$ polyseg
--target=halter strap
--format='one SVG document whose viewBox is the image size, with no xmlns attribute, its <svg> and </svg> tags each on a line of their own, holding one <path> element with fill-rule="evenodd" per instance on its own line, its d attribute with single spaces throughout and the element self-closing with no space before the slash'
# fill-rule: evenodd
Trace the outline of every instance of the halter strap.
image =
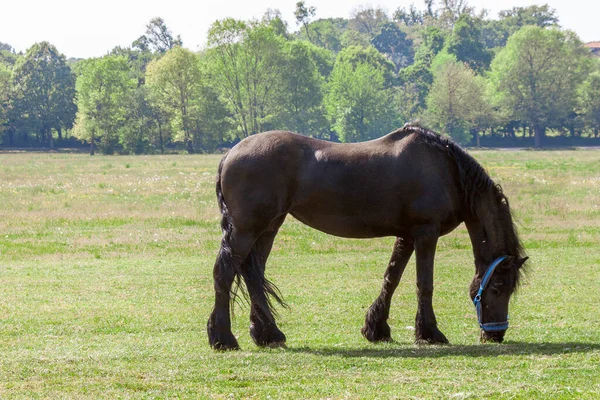
<svg viewBox="0 0 600 400">
<path fill-rule="evenodd" d="M 493 332 L 502 331 L 508 329 L 508 316 L 506 321 L 500 322 L 494 322 L 482 323 L 482 314 L 481 297 L 483 292 L 486 288 L 497 266 L 508 257 L 506 255 L 500 257 L 493 261 L 486 271 L 481 281 L 479 289 L 473 301 L 476 308 L 479 325 L 482 330 L 486 332 Z"/>
</svg>

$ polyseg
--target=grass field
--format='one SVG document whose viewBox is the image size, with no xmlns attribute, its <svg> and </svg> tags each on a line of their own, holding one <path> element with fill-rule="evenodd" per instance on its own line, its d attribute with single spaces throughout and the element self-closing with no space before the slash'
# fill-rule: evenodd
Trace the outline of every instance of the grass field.
<svg viewBox="0 0 600 400">
<path fill-rule="evenodd" d="M 479 344 L 476 315 L 466 291 L 473 274 L 471 246 L 463 226 L 440 241 L 436 261 L 434 305 L 440 327 L 452 344 L 448 346 L 414 346 L 412 327 L 416 310 L 414 259 L 409 265 L 392 304 L 390 324 L 395 343 L 371 345 L 359 334 L 366 310 L 378 293 L 394 239 L 364 240 L 339 239 L 316 232 L 290 218 L 281 228 L 266 273 L 279 287 L 292 308 L 280 312 L 279 323 L 288 338 L 288 349 L 258 349 L 248 335 L 248 306 L 237 307 L 234 329 L 243 350 L 219 354 L 208 347 L 205 326 L 212 302 L 212 267 L 220 240 L 219 217 L 214 194 L 214 179 L 219 156 L 96 156 L 52 154 L 0 154 L 0 398 L 359 398 L 600 398 L 600 151 L 521 152 L 477 151 L 472 153 L 504 187 L 513 207 L 524 244 L 531 259 L 531 268 L 510 309 L 511 325 L 504 344 Z"/>
</svg>

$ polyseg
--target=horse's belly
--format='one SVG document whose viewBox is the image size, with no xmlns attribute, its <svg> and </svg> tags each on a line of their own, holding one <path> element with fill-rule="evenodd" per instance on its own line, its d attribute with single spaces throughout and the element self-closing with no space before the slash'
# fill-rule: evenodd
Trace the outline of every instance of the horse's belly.
<svg viewBox="0 0 600 400">
<path fill-rule="evenodd" d="M 303 223 L 313 228 L 332 235 L 350 238 L 368 238 L 390 236 L 398 236 L 402 234 L 401 230 L 392 223 L 392 219 L 381 216 L 368 216 L 344 215 L 333 212 L 319 212 L 319 210 L 298 208 L 289 213 Z"/>
</svg>

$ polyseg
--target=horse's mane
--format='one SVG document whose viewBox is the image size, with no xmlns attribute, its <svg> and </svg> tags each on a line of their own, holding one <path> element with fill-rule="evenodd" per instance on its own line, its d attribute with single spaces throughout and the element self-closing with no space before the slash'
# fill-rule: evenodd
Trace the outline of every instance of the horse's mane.
<svg viewBox="0 0 600 400">
<path fill-rule="evenodd" d="M 457 144 L 450 139 L 420 126 L 408 124 L 395 132 L 407 134 L 413 133 L 421 143 L 443 152 L 454 161 L 458 172 L 458 183 L 467 206 L 475 216 L 476 210 L 481 203 L 485 193 L 491 193 L 496 202 L 497 215 L 495 216 L 503 230 L 504 243 L 496 243 L 493 247 L 497 249 L 503 249 L 503 254 L 492 254 L 492 258 L 507 254 L 519 258 L 524 257 L 525 253 L 513 221 L 508 199 L 504 193 L 501 186 L 493 181 L 483 167 L 476 160 Z M 517 271 L 511 274 L 510 284 L 513 288 L 518 286 L 521 274 Z"/>
</svg>

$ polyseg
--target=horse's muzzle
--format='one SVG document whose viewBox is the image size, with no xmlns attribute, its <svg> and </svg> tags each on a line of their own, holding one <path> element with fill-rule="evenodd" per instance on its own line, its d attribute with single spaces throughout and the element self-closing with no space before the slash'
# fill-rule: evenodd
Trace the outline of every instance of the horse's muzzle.
<svg viewBox="0 0 600 400">
<path fill-rule="evenodd" d="M 482 343 L 502 343 L 504 339 L 504 336 L 506 331 L 488 332 L 481 330 L 480 341 Z"/>
</svg>

